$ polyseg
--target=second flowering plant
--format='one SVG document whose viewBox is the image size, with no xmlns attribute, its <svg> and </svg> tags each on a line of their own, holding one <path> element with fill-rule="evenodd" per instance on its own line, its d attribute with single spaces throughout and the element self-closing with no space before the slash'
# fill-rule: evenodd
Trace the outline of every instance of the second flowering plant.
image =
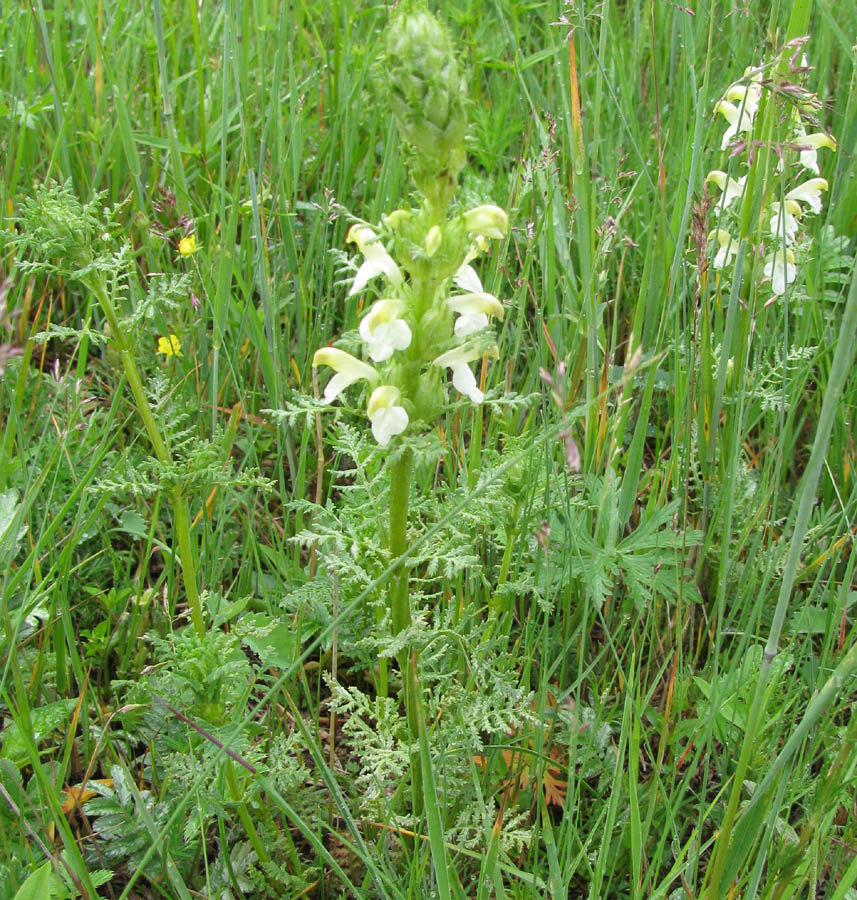
<svg viewBox="0 0 857 900">
<path fill-rule="evenodd" d="M 755 182 L 749 182 L 749 171 L 737 178 L 718 168 L 709 172 L 705 180 L 720 190 L 716 204 L 717 226 L 708 235 L 715 271 L 727 270 L 739 247 L 739 234 L 751 238 L 755 249 L 763 260 L 760 282 L 768 286 L 772 294 L 766 305 L 783 295 L 798 276 L 798 260 L 809 252 L 812 240 L 804 227 L 804 218 L 822 212 L 822 194 L 828 190 L 828 181 L 820 175 L 818 151 L 822 149 L 837 150 L 836 139 L 818 129 L 816 118 L 821 103 L 798 82 L 809 69 L 805 55 L 797 63 L 805 39 L 801 38 L 788 44 L 775 64 L 747 68 L 742 79 L 732 84 L 715 106 L 715 113 L 724 117 L 728 125 L 721 142 L 721 150 L 729 150 L 731 158 L 743 159 L 748 169 L 757 168 Z M 744 212 L 753 209 L 753 190 L 760 201 L 758 218 L 753 222 Z M 777 162 L 769 171 L 758 163 L 763 151 Z M 761 121 L 763 110 L 768 109 L 767 123 Z"/>
</svg>

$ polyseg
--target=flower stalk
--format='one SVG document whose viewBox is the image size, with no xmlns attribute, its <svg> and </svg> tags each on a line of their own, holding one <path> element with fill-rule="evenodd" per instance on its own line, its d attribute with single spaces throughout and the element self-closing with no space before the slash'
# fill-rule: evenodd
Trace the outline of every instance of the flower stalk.
<svg viewBox="0 0 857 900">
<path fill-rule="evenodd" d="M 103 275 L 98 273 L 83 280 L 86 287 L 94 294 L 102 309 L 139 414 L 156 457 L 161 464 L 171 463 L 171 455 L 159 428 L 145 392 L 131 347 L 122 327 Z M 187 501 L 179 487 L 170 489 L 170 497 L 183 581 L 193 627 L 199 638 L 206 634 L 197 582 L 196 565 L 196 555 L 193 547 Z"/>
</svg>

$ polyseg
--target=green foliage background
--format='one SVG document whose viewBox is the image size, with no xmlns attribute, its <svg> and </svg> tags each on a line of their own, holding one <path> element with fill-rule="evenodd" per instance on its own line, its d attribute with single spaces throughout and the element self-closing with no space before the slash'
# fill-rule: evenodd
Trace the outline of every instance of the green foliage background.
<svg viewBox="0 0 857 900">
<path fill-rule="evenodd" d="M 410 191 L 378 60 L 388 8 L 383 2 L 239 0 L 209 3 L 38 0 L 4 5 L 0 21 L 0 199 L 4 216 L 0 248 L 0 715 L 0 896 L 13 897 L 49 857 L 54 896 L 430 897 L 442 887 L 459 897 L 694 897 L 734 888 L 735 897 L 855 897 L 855 747 L 855 377 L 849 373 L 837 405 L 759 732 L 748 730 L 759 675 L 838 340 L 854 269 L 857 9 L 827 0 L 812 3 L 806 84 L 822 100 L 821 124 L 840 144 L 818 155 L 830 188 L 813 229 L 816 246 L 788 300 L 746 313 L 740 335 L 727 332 L 728 299 L 711 272 L 701 286 L 692 228 L 708 170 L 726 166 L 714 103 L 746 67 L 779 48 L 793 7 L 780 3 L 560 3 L 555 0 L 447 0 L 439 5 L 470 76 L 469 160 L 458 196 L 463 206 L 492 201 L 510 211 L 511 236 L 480 264 L 482 283 L 506 303 L 499 362 L 487 367 L 485 408 L 451 408 L 441 429 L 417 442 L 412 510 L 415 625 L 436 794 L 428 806 L 444 825 L 446 878 L 429 852 L 427 824 L 406 815 L 408 735 L 398 704 L 374 696 L 379 659 L 396 671 L 386 617 L 385 470 L 356 404 L 316 416 L 311 359 L 319 345 L 355 330 L 363 307 L 346 293 L 353 266 L 344 250 L 351 215 L 375 223 Z M 152 407 L 176 457 L 174 467 L 156 466 L 99 310 L 68 247 L 86 230 L 132 340 Z M 187 626 L 167 492 L 187 496 L 208 632 L 202 640 Z M 771 790 L 739 820 L 722 887 L 705 884 L 742 748 L 749 754 L 741 804 L 771 775 Z M 27 204 L 54 180 L 87 211 L 56 247 L 47 243 L 57 221 L 26 219 Z M 100 779 L 82 812 L 60 809 L 84 779 Z M 582 113 L 579 141 L 574 130 L 569 30 Z M 177 334 L 182 356 L 157 356 L 158 337 Z M 817 717 L 806 716 L 833 672 L 837 679 Z M 716 366 L 739 353 L 733 375 L 719 387 Z M 201 249 L 183 258 L 177 244 L 192 229 Z M 546 802 L 549 781 L 564 783 L 559 804 Z"/>
</svg>

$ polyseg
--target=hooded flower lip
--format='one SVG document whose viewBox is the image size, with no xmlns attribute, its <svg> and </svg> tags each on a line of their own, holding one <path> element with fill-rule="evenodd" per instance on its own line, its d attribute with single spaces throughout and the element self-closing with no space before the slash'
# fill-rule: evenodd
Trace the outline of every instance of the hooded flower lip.
<svg viewBox="0 0 857 900">
<path fill-rule="evenodd" d="M 495 239 L 502 239 L 508 231 L 509 226 L 507 213 L 501 208 L 494 205 L 482 205 L 465 212 L 463 216 L 466 228 L 469 233 Z"/>
<path fill-rule="evenodd" d="M 325 347 L 317 350 L 313 358 L 313 367 L 318 367 L 324 365 L 333 369 L 336 374 L 329 381 L 324 391 L 324 399 L 326 403 L 331 403 L 346 388 L 353 383 L 362 379 L 367 380 L 373 388 L 379 380 L 379 375 L 373 367 L 361 361 L 344 351 L 330 347 Z"/>
<path fill-rule="evenodd" d="M 716 239 L 719 247 L 712 264 L 715 270 L 723 269 L 737 252 L 738 246 L 738 241 L 725 229 L 719 228 L 713 230 L 708 236 L 709 240 Z"/>
<path fill-rule="evenodd" d="M 743 194 L 746 180 L 746 176 L 743 176 L 736 180 L 727 175 L 726 173 L 720 170 L 713 170 L 705 178 L 706 183 L 712 182 L 718 186 L 722 192 L 721 201 L 723 208 L 728 208 L 736 198 L 740 198 Z"/>
<path fill-rule="evenodd" d="M 347 235 L 347 241 L 356 243 L 365 260 L 355 275 L 349 296 L 360 292 L 370 280 L 380 274 L 385 275 L 392 285 L 399 286 L 402 282 L 401 271 L 393 259 L 388 253 L 372 229 L 365 225 L 357 224 L 352 226 Z"/>
<path fill-rule="evenodd" d="M 817 214 L 821 211 L 821 191 L 828 191 L 828 182 L 823 178 L 812 178 L 790 191 L 786 195 L 786 200 L 802 201 L 808 204 L 812 211 Z"/>
<path fill-rule="evenodd" d="M 777 202 L 771 203 L 769 209 L 770 214 L 769 227 L 772 236 L 782 239 L 784 235 L 786 243 L 793 243 L 799 226 L 798 217 L 801 213 L 801 206 L 794 200 L 787 200 L 783 203 Z"/>
<path fill-rule="evenodd" d="M 747 105 L 743 105 L 739 108 L 725 100 L 720 100 L 714 110 L 724 116 L 729 121 L 729 126 L 723 136 L 720 149 L 725 150 L 734 136 L 740 133 L 752 131 L 754 115 L 750 110 Z"/>
<path fill-rule="evenodd" d="M 373 435 L 380 446 L 386 447 L 393 437 L 404 432 L 409 423 L 408 413 L 401 404 L 402 398 L 399 389 L 390 385 L 383 385 L 376 388 L 371 394 L 367 407 L 367 412 L 371 423 Z"/>
<path fill-rule="evenodd" d="M 454 329 L 456 336 L 465 337 L 488 326 L 490 315 L 502 321 L 505 312 L 503 306 L 497 298 L 483 290 L 454 296 L 447 300 L 448 306 L 455 312 L 459 313 L 459 317 L 456 321 Z"/>
<path fill-rule="evenodd" d="M 405 307 L 401 299 L 385 298 L 375 302 L 360 323 L 359 334 L 367 345 L 370 358 L 377 363 L 389 359 L 395 350 L 403 350 L 410 346 L 412 335 L 409 325 L 399 315 Z"/>
<path fill-rule="evenodd" d="M 764 275 L 770 278 L 773 293 L 778 296 L 782 295 L 786 289 L 786 284 L 791 284 L 795 280 L 797 272 L 794 254 L 791 249 L 780 249 L 764 264 Z"/>
<path fill-rule="evenodd" d="M 745 110 L 749 113 L 751 117 L 755 117 L 761 98 L 761 86 L 754 82 L 749 85 L 735 84 L 730 87 L 725 96 L 725 100 L 736 102 L 739 108 L 743 106 Z"/>
<path fill-rule="evenodd" d="M 821 148 L 836 150 L 837 146 L 836 141 L 830 136 L 821 131 L 808 135 L 800 135 L 795 142 L 796 148 L 800 149 L 800 161 L 802 166 L 816 175 L 820 174 L 817 162 L 817 150 Z"/>
<path fill-rule="evenodd" d="M 477 386 L 475 377 L 469 367 L 469 363 L 480 358 L 484 355 L 497 356 L 499 352 L 495 344 L 486 351 L 478 347 L 472 347 L 468 348 L 458 347 L 444 353 L 433 360 L 433 365 L 451 368 L 453 385 L 459 393 L 468 396 L 473 403 L 480 404 L 484 398 L 484 394 Z"/>
</svg>

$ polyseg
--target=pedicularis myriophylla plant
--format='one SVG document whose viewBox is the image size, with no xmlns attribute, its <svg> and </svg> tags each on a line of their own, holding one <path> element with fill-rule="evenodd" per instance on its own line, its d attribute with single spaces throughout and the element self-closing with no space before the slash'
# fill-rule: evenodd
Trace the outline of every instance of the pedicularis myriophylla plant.
<svg viewBox="0 0 857 900">
<path fill-rule="evenodd" d="M 497 206 L 483 205 L 465 211 L 456 207 L 453 199 L 458 177 L 465 163 L 464 141 L 466 122 L 464 83 L 446 28 L 419 1 L 401 4 L 389 24 L 386 47 L 386 63 L 395 115 L 404 142 L 409 171 L 417 191 L 417 206 L 394 210 L 376 227 L 357 222 L 348 232 L 348 241 L 356 245 L 363 259 L 350 286 L 349 297 L 374 289 L 380 296 L 369 305 L 358 328 L 369 362 L 331 346 L 317 350 L 312 363 L 335 371 L 324 389 L 324 401 L 332 402 L 356 381 L 367 385 L 366 414 L 378 445 L 391 448 L 392 488 L 390 519 L 390 550 L 394 558 L 406 550 L 405 533 L 412 461 L 410 450 L 396 448 L 396 438 L 408 431 L 432 426 L 447 406 L 447 374 L 456 392 L 478 405 L 484 397 L 470 364 L 499 354 L 490 320 L 503 320 L 504 307 L 496 297 L 485 291 L 471 263 L 488 245 L 488 239 L 502 239 L 508 230 L 507 214 Z M 391 602 L 393 629 L 398 634 L 410 621 L 406 569 L 403 565 Z"/>
<path fill-rule="evenodd" d="M 799 83 L 810 68 L 803 48 L 805 36 L 791 40 L 774 63 L 748 66 L 742 79 L 732 84 L 715 106 L 716 113 L 724 117 L 728 125 L 722 137 L 721 151 L 728 152 L 736 177 L 718 168 L 708 173 L 705 183 L 716 185 L 720 192 L 715 208 L 717 225 L 708 236 L 714 250 L 713 268 L 728 276 L 733 258 L 739 253 L 739 235 L 750 239 L 755 258 L 762 262 L 760 276 L 752 281 L 771 292 L 765 304 L 775 302 L 797 278 L 800 257 L 808 255 L 812 242 L 802 224 L 805 217 L 821 213 L 822 195 L 829 187 L 827 180 L 820 176 L 818 150 L 837 148 L 834 138 L 817 128 L 817 115 L 822 104 Z"/>
<path fill-rule="evenodd" d="M 464 143 L 467 122 L 465 84 L 448 32 L 420 0 L 401 3 L 391 18 L 386 37 L 385 69 L 395 116 L 404 145 L 407 166 L 416 191 L 415 206 L 394 210 L 376 226 L 356 222 L 348 232 L 348 242 L 355 244 L 362 257 L 349 292 L 349 298 L 375 290 L 377 296 L 360 319 L 359 332 L 367 359 L 361 359 L 333 346 L 317 350 L 312 365 L 334 370 L 324 390 L 324 400 L 331 403 L 345 390 L 358 385 L 366 392 L 366 416 L 379 446 L 389 449 L 390 478 L 389 551 L 394 562 L 406 553 L 408 508 L 413 458 L 399 436 L 432 426 L 449 404 L 448 377 L 455 393 L 478 405 L 485 397 L 474 373 L 473 362 L 499 355 L 491 320 L 503 320 L 504 307 L 496 297 L 485 291 L 471 262 L 490 246 L 487 241 L 503 239 L 509 227 L 505 210 L 491 204 L 463 210 L 453 202 L 458 178 L 466 162 Z M 399 634 L 411 624 L 408 565 L 401 559 L 388 592 L 393 634 Z M 407 649 L 399 655 L 412 734 L 417 727 L 415 681 Z M 388 691 L 383 666 L 378 688 L 383 695 Z M 420 785 L 414 759 L 414 791 L 419 797 Z"/>
</svg>

